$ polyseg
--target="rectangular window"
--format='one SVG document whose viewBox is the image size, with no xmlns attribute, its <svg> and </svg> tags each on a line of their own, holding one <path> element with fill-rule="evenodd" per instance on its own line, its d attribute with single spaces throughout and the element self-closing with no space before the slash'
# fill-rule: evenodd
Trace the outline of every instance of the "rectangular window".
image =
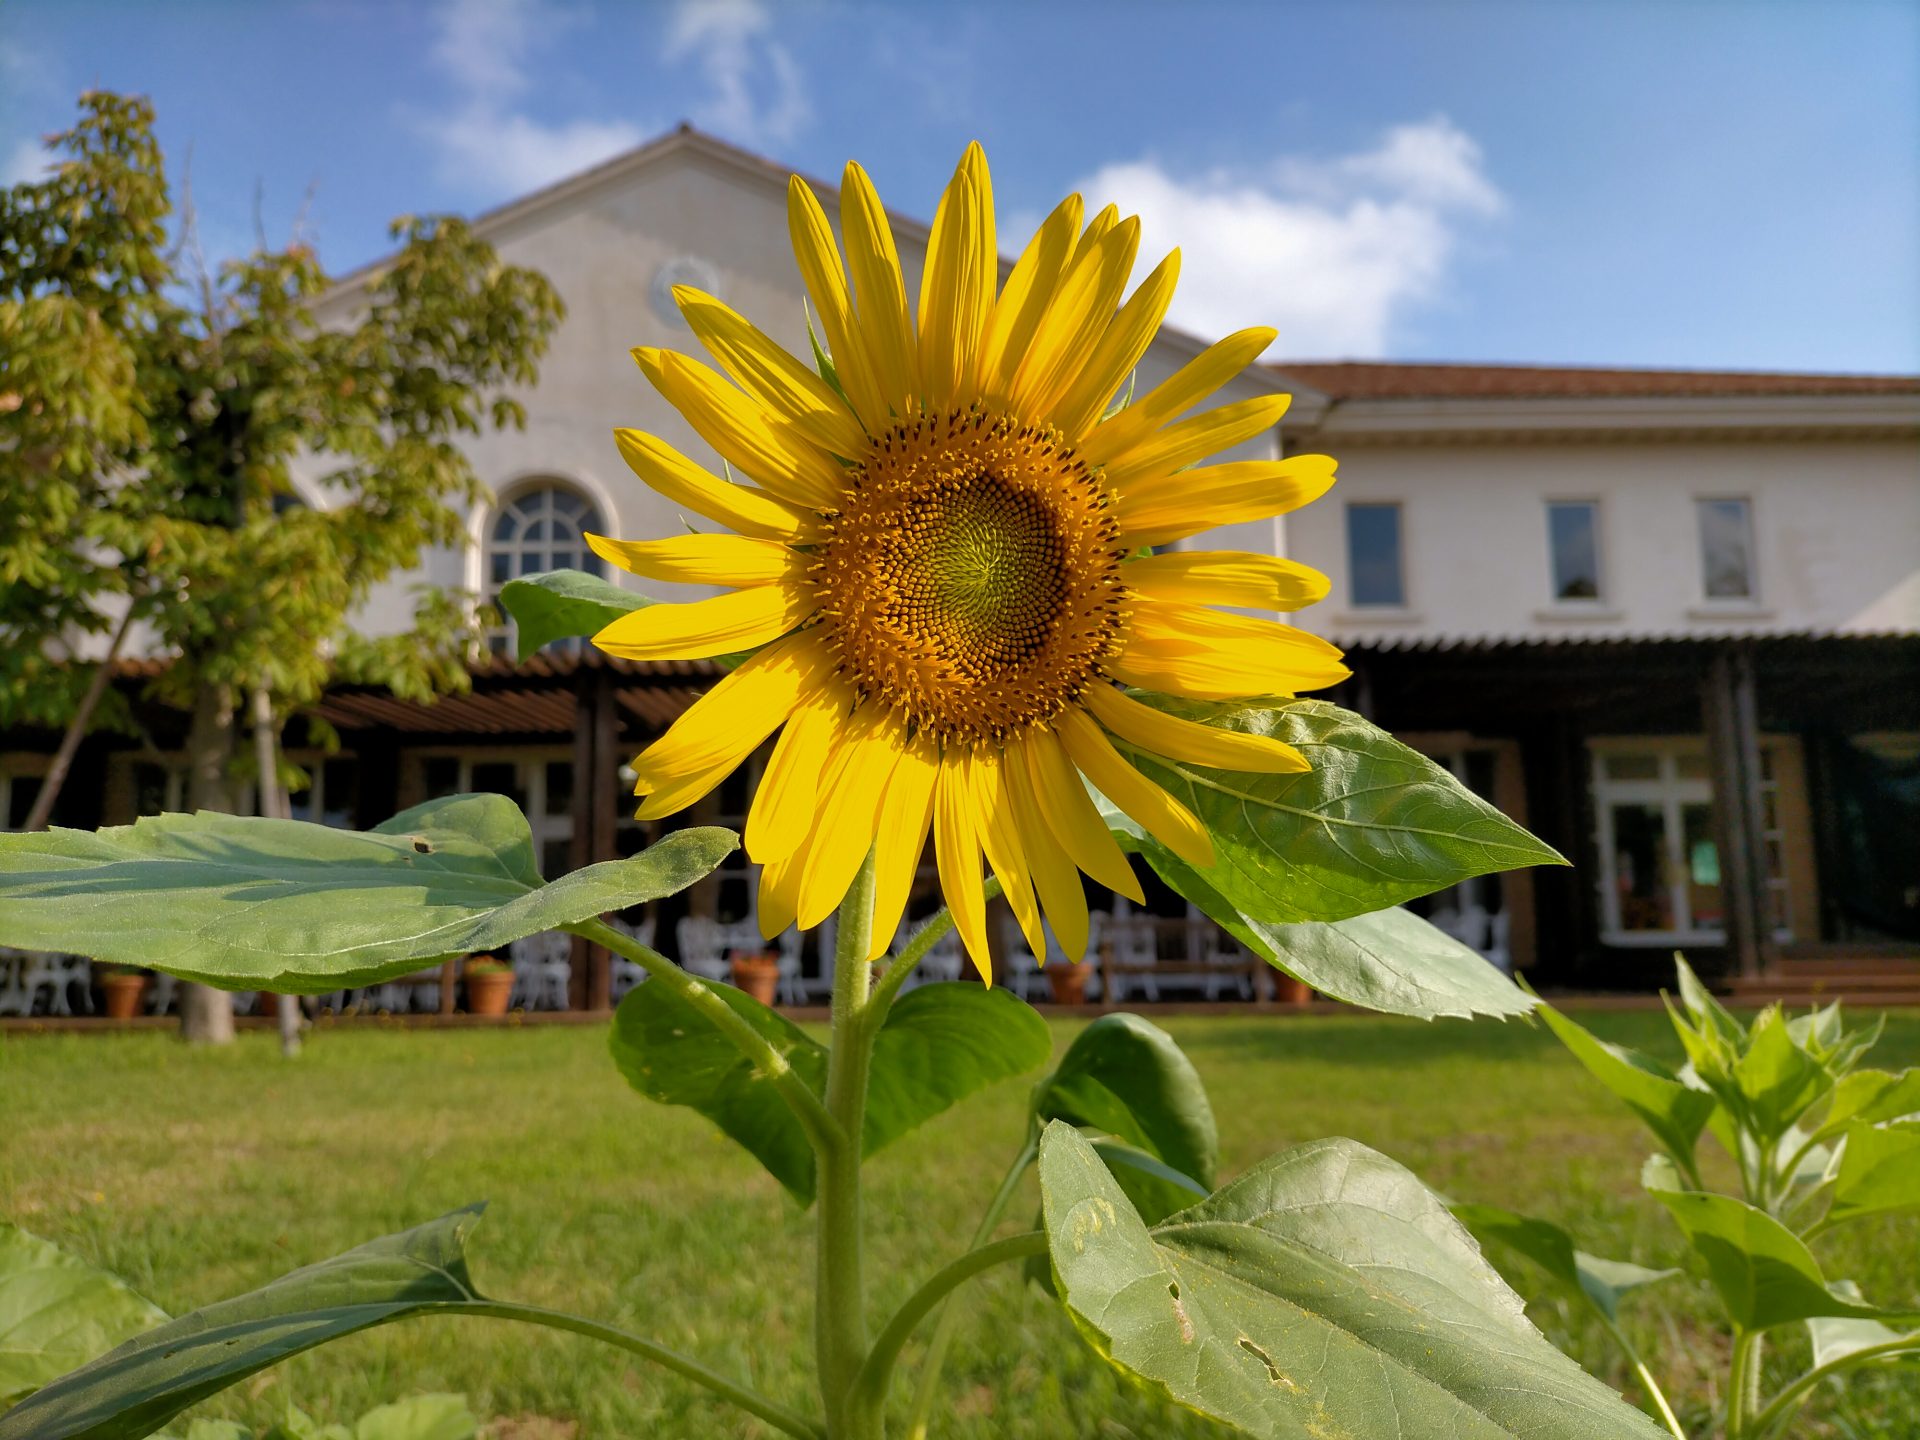
<svg viewBox="0 0 1920 1440">
<path fill-rule="evenodd" d="M 1600 582 L 1598 526 L 1598 505 L 1593 502 L 1550 502 L 1547 507 L 1553 598 L 1557 601 L 1583 601 L 1600 599 Z"/>
<path fill-rule="evenodd" d="M 1346 506 L 1350 601 L 1354 607 L 1402 607 L 1406 604 L 1401 529 L 1401 506 L 1397 503 L 1365 503 Z"/>
<path fill-rule="evenodd" d="M 1710 600 L 1752 600 L 1756 595 L 1754 571 L 1751 503 L 1742 497 L 1697 500 L 1702 555 L 1704 595 Z"/>
</svg>

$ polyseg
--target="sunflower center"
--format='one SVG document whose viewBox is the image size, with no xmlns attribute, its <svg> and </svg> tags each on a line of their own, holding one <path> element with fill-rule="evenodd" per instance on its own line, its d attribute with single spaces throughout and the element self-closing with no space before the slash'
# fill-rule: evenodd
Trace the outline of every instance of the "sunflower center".
<svg viewBox="0 0 1920 1440">
<path fill-rule="evenodd" d="M 820 592 L 824 628 L 848 677 L 942 739 L 993 740 L 1051 718 L 1081 694 L 1119 642 L 1120 557 L 1104 488 L 1053 429 L 976 411 L 918 416 L 879 436 L 850 475 L 843 508 L 829 517 L 811 575 Z"/>
</svg>

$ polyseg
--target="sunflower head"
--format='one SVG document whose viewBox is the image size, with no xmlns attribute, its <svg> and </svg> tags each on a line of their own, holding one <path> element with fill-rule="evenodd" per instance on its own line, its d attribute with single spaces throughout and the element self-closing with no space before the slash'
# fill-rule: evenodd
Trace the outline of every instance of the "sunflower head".
<svg viewBox="0 0 1920 1440">
<path fill-rule="evenodd" d="M 744 482 L 722 477 L 646 434 L 615 432 L 627 462 L 652 487 L 724 531 L 657 541 L 593 540 L 600 554 L 649 578 L 726 586 L 719 598 L 642 609 L 602 630 L 595 642 L 614 655 L 657 660 L 754 651 L 635 762 L 643 818 L 690 805 L 778 730 L 746 827 L 748 854 L 762 866 L 759 908 L 764 931 L 817 923 L 839 902 L 869 850 L 877 853 L 876 954 L 892 941 L 930 828 L 943 889 L 973 959 L 986 971 L 983 862 L 997 877 L 1036 955 L 1049 952 L 1043 914 L 1061 951 L 1078 959 L 1088 932 L 1080 872 L 1139 900 L 1139 885 L 1088 796 L 1087 781 L 1192 864 L 1211 864 L 1211 843 L 1196 819 L 1126 759 L 1133 752 L 1215 769 L 1300 770 L 1305 760 L 1277 741 L 1180 720 L 1129 695 L 1125 687 L 1210 699 L 1289 694 L 1342 679 L 1339 651 L 1294 627 L 1217 608 L 1290 611 L 1324 596 L 1325 577 L 1280 557 L 1164 548 L 1220 524 L 1276 515 L 1313 499 L 1333 481 L 1332 460 L 1311 455 L 1200 465 L 1209 455 L 1271 435 L 1287 399 L 1273 394 L 1193 413 L 1271 343 L 1271 330 L 1249 329 L 1216 343 L 1130 405 L 1112 408 L 1158 330 L 1178 271 L 1177 251 L 1128 294 L 1140 227 L 1107 208 L 1085 223 L 1079 196 L 1060 204 L 1001 283 L 988 167 L 978 145 L 969 147 L 935 212 L 916 309 L 909 306 L 888 218 L 863 170 L 849 164 L 840 196 L 844 258 L 817 197 L 797 178 L 789 189 L 789 224 L 800 271 L 832 358 L 816 373 L 714 297 L 682 287 L 675 299 L 720 371 L 668 351 L 636 351 L 643 372 Z"/>
</svg>

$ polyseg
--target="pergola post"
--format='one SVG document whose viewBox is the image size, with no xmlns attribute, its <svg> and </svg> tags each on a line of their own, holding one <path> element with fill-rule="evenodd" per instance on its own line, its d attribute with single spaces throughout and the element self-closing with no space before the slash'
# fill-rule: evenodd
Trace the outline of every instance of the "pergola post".
<svg viewBox="0 0 1920 1440">
<path fill-rule="evenodd" d="M 1710 660 L 1701 692 L 1713 788 L 1715 837 L 1719 858 L 1727 948 L 1741 977 L 1759 976 L 1769 956 L 1765 866 L 1760 798 L 1761 773 L 1755 684 L 1751 656 L 1743 649 L 1728 647 L 1717 650 Z"/>
<path fill-rule="evenodd" d="M 594 811 L 597 800 L 593 682 L 598 672 L 582 666 L 574 673 L 574 706 L 572 763 L 573 784 L 569 867 L 577 870 L 593 863 Z M 588 998 L 588 975 L 591 968 L 591 945 L 577 934 L 571 939 L 568 1005 L 574 1009 L 585 1008 Z"/>
<path fill-rule="evenodd" d="M 616 858 L 618 812 L 623 800 L 619 792 L 620 747 L 618 706 L 614 674 L 597 666 L 588 672 L 591 703 L 591 763 L 585 774 L 591 820 L 589 842 L 590 864 Z M 611 954 L 601 945 L 588 946 L 586 1008 L 597 1012 L 611 1009 Z"/>
</svg>

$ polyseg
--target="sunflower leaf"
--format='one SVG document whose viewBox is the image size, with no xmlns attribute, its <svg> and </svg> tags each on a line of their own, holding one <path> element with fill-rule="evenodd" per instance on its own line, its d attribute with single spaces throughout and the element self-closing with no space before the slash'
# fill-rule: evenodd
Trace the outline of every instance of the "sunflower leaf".
<svg viewBox="0 0 1920 1440">
<path fill-rule="evenodd" d="M 140 1296 L 116 1276 L 83 1261 L 52 1242 L 8 1224 L 0 1223 L 0 1406 L 10 1404 L 143 1330 L 165 1322 L 166 1313 Z"/>
<path fill-rule="evenodd" d="M 652 598 L 622 588 L 599 576 L 571 568 L 508 581 L 499 592 L 498 603 L 516 622 L 516 658 L 523 661 L 557 640 L 591 636 L 620 617 L 656 603 Z"/>
<path fill-rule="evenodd" d="M 144 967 L 216 986 L 304 995 L 376 983 L 452 956 L 496 949 L 522 937 L 677 892 L 710 872 L 739 842 L 732 832 L 712 826 L 678 831 L 634 857 L 590 865 L 546 884 L 537 872 L 529 823 L 510 799 L 492 793 L 443 797 L 408 810 L 368 832 L 350 832 L 308 822 L 206 813 L 160 815 L 93 832 L 59 829 L 0 836 L 0 931 L 10 944 Z"/>
<path fill-rule="evenodd" d="M 952 981 L 919 986 L 896 999 L 875 1041 L 862 1150 L 870 1156 L 978 1089 L 1038 1067 L 1051 1049 L 1050 1031 L 1032 1008 L 1003 990 Z M 812 1203 L 816 1179 L 812 1147 L 786 1104 L 724 1035 L 676 992 L 663 984 L 644 984 L 630 992 L 617 1010 L 609 1044 L 615 1063 L 635 1090 L 657 1102 L 691 1108 L 706 1117 L 751 1154 L 802 1205 Z M 796 1073 L 818 1093 L 824 1088 L 828 1050 L 781 1015 L 734 987 L 719 985 L 713 991 L 772 1043 Z"/>
<path fill-rule="evenodd" d="M 1039 1169 L 1050 1254 L 1064 1303 L 1082 1331 L 1111 1363 L 1185 1406 L 1269 1440 L 1313 1434 L 1443 1436 L 1488 1440 L 1552 1434 L 1570 1440 L 1652 1440 L 1665 1433 L 1550 1345 L 1525 1318 L 1522 1302 L 1484 1261 L 1470 1236 L 1414 1176 L 1379 1153 L 1345 1138 L 1317 1141 L 1271 1157 L 1201 1202 L 1149 1228 L 1088 1141 L 1067 1123 L 1055 1121 L 1043 1135 Z"/>
<path fill-rule="evenodd" d="M 1243 916 L 1272 923 L 1335 921 L 1383 909 L 1482 874 L 1533 865 L 1567 863 L 1561 856 L 1462 785 L 1449 771 L 1358 716 L 1322 701 L 1205 702 L 1140 692 L 1135 698 L 1173 715 L 1221 728 L 1274 737 L 1300 750 L 1313 767 L 1304 774 L 1261 774 L 1221 771 L 1175 762 L 1127 746 L 1136 765 L 1196 815 L 1211 834 L 1216 861 L 1206 878 Z"/>
</svg>

